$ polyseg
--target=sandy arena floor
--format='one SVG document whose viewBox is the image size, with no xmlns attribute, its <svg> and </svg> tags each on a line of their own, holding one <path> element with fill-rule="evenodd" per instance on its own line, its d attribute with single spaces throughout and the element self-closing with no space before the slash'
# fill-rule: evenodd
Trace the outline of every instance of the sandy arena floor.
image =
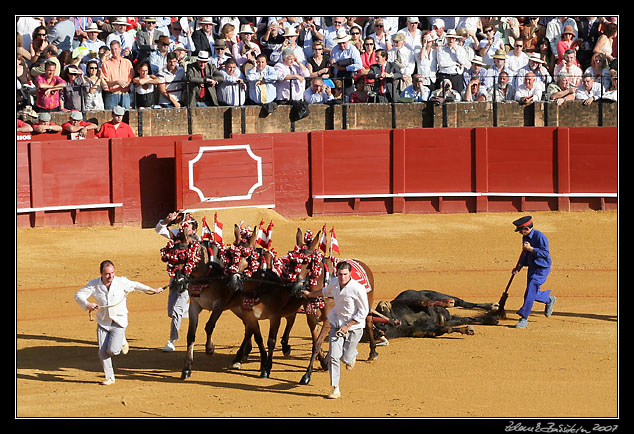
<svg viewBox="0 0 634 434">
<path fill-rule="evenodd" d="M 117 382 L 108 388 L 98 384 L 104 379 L 96 349 L 96 325 L 73 299 L 74 292 L 99 275 L 99 262 L 111 258 L 118 274 L 159 288 L 169 281 L 159 253 L 166 241 L 152 230 L 134 227 L 46 228 L 17 229 L 16 378 L 16 417 L 365 417 L 484 418 L 618 418 L 618 212 L 533 212 L 535 227 L 549 236 L 553 268 L 544 288 L 551 288 L 558 299 L 553 316 L 545 319 L 542 304 L 535 305 L 528 330 L 513 329 L 524 291 L 525 270 L 513 281 L 507 306 L 508 318 L 496 326 L 476 326 L 475 336 L 449 335 L 433 339 L 394 338 L 387 347 L 380 347 L 378 360 L 367 363 L 368 343 L 360 343 L 360 359 L 353 370 L 342 372 L 342 400 L 324 399 L 330 390 L 328 373 L 316 370 L 309 386 L 298 385 L 310 355 L 309 331 L 303 316 L 299 315 L 291 335 L 292 355 L 285 357 L 276 349 L 271 379 L 259 379 L 259 359 L 255 351 L 239 371 L 229 367 L 243 334 L 242 322 L 230 312 L 222 314 L 214 334 L 215 356 L 204 355 L 204 330 L 199 326 L 192 377 L 181 381 L 188 320 L 184 321 L 176 353 L 161 352 L 168 338 L 167 292 L 149 297 L 138 292 L 128 296 L 130 353 L 113 358 Z M 359 258 L 371 266 L 375 276 L 375 302 L 391 299 L 404 289 L 432 289 L 475 302 L 498 302 L 522 246 L 511 222 L 522 214 L 396 215 L 287 219 L 269 210 L 219 210 L 218 216 L 225 226 L 225 242 L 232 242 L 231 227 L 243 220 L 252 225 L 274 219 L 273 247 L 282 254 L 293 248 L 296 227 L 318 231 L 324 224 L 335 227 L 343 258 Z M 213 223 L 212 211 L 194 215 L 200 220 L 204 214 Z M 453 313 L 465 316 L 471 311 L 454 308 Z M 268 322 L 262 322 L 263 332 L 268 332 Z"/>
</svg>

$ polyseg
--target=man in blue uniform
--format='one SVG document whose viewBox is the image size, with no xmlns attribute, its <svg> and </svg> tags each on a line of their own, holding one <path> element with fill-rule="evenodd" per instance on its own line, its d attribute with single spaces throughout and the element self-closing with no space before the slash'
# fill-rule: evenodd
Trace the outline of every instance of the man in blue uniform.
<svg viewBox="0 0 634 434">
<path fill-rule="evenodd" d="M 550 295 L 550 290 L 540 291 L 541 285 L 545 283 L 552 263 L 549 251 L 549 243 L 547 237 L 541 232 L 533 228 L 532 216 L 525 216 L 513 222 L 516 228 L 515 231 L 520 233 L 524 237 L 522 238 L 523 246 L 523 254 L 518 266 L 512 270 L 513 274 L 517 274 L 523 266 L 528 266 L 527 281 L 527 285 L 524 297 L 524 304 L 517 313 L 521 316 L 515 328 L 524 328 L 528 327 L 528 319 L 535 301 L 545 303 L 545 317 L 551 316 L 556 298 Z"/>
</svg>

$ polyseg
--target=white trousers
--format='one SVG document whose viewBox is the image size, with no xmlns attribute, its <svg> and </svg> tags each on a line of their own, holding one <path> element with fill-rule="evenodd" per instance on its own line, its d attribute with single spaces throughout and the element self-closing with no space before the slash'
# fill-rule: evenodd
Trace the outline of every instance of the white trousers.
<svg viewBox="0 0 634 434">
<path fill-rule="evenodd" d="M 126 329 L 113 322 L 109 331 L 99 325 L 97 328 L 98 348 L 98 353 L 106 378 L 114 377 L 114 371 L 112 361 L 112 356 L 120 354 L 125 334 Z"/>
<path fill-rule="evenodd" d="M 363 328 L 353 330 L 349 330 L 346 337 L 336 337 L 337 328 L 331 327 L 329 338 L 329 358 L 328 358 L 331 386 L 338 386 L 340 381 L 341 361 L 349 365 L 354 362 L 358 353 L 356 348 L 362 337 L 363 333 Z"/>
</svg>

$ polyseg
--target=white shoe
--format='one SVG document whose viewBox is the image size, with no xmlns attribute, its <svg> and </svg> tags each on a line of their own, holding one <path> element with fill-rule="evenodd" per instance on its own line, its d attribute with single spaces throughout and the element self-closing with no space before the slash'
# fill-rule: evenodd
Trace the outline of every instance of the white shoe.
<svg viewBox="0 0 634 434">
<path fill-rule="evenodd" d="M 115 377 L 113 376 L 107 378 L 99 384 L 106 386 L 111 385 L 115 383 Z"/>
<path fill-rule="evenodd" d="M 122 345 L 121 352 L 124 356 L 125 355 L 129 352 L 129 344 L 127 340 L 127 339 L 124 338 Z"/>
<path fill-rule="evenodd" d="M 335 386 L 332 391 L 327 397 L 329 399 L 337 399 L 341 397 L 341 394 L 338 386 Z"/>
<path fill-rule="evenodd" d="M 353 369 L 356 363 L 356 359 L 354 360 L 350 363 L 346 363 L 346 369 L 349 370 Z"/>
<path fill-rule="evenodd" d="M 175 346 L 173 342 L 174 341 L 168 341 L 162 351 L 165 352 L 174 352 L 175 350 Z"/>
</svg>

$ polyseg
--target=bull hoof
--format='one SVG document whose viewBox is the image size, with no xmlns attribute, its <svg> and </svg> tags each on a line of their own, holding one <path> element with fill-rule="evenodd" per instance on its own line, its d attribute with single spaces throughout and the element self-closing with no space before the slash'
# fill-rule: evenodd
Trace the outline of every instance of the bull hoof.
<svg viewBox="0 0 634 434">
<path fill-rule="evenodd" d="M 300 385 L 308 385 L 310 382 L 311 376 L 308 374 L 304 374 L 299 382 Z"/>
<path fill-rule="evenodd" d="M 231 366 L 232 369 L 239 369 L 237 370 L 241 369 L 241 362 L 234 362 Z"/>
<path fill-rule="evenodd" d="M 378 359 L 379 355 L 377 352 L 371 352 L 369 356 L 368 361 L 373 361 Z"/>
<path fill-rule="evenodd" d="M 490 311 L 493 312 L 497 312 L 499 308 L 499 304 L 498 303 L 494 303 L 491 308 Z"/>
<path fill-rule="evenodd" d="M 191 375 L 191 369 L 183 369 L 181 376 L 181 380 L 184 380 L 190 377 Z"/>
<path fill-rule="evenodd" d="M 466 328 L 467 333 L 465 334 L 470 335 L 474 335 L 475 333 L 475 329 L 471 326 L 467 326 L 467 330 Z"/>
<path fill-rule="evenodd" d="M 270 377 L 270 373 L 267 371 L 262 371 L 260 374 L 260 378 L 268 378 Z"/>
</svg>

